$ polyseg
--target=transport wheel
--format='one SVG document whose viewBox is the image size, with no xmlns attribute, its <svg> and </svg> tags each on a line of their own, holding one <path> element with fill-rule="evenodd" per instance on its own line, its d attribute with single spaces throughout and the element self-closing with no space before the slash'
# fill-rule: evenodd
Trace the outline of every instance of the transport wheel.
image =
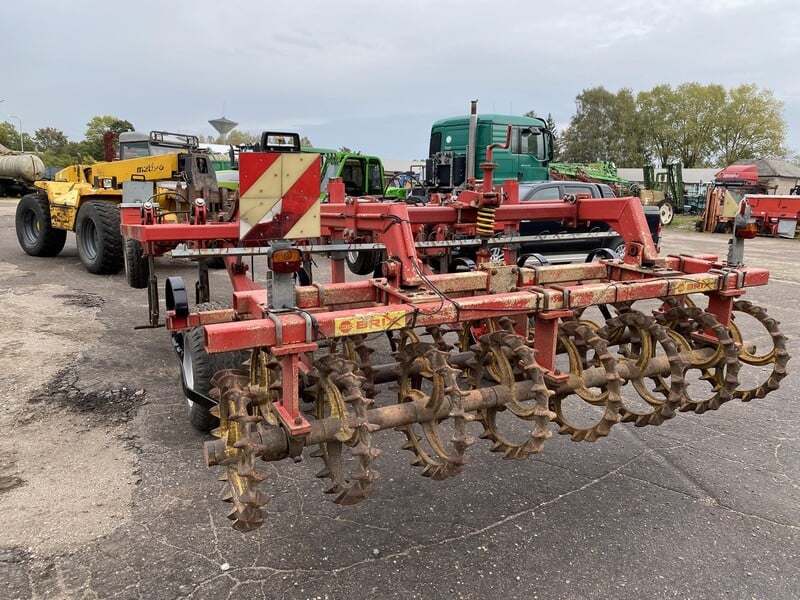
<svg viewBox="0 0 800 600">
<path fill-rule="evenodd" d="M 352 251 L 346 253 L 346 263 L 351 272 L 355 274 L 362 275 L 372 274 L 377 266 L 381 261 L 381 251 Z"/>
<path fill-rule="evenodd" d="M 660 218 L 662 225 L 669 225 L 672 221 L 674 217 L 674 207 L 671 201 L 667 200 L 659 204 L 659 210 Z"/>
<path fill-rule="evenodd" d="M 19 243 L 23 250 L 31 256 L 46 257 L 58 255 L 65 245 L 67 231 L 53 228 L 51 223 L 48 202 L 44 195 L 37 193 L 24 195 L 17 205 L 15 221 L 16 231 Z"/>
<path fill-rule="evenodd" d="M 208 354 L 205 349 L 203 327 L 195 327 L 183 335 L 183 355 L 182 366 L 183 376 L 187 387 L 207 396 L 212 387 L 211 381 L 216 372 L 226 369 L 235 369 L 242 368 L 242 363 L 248 358 L 249 354 L 241 351 L 213 354 Z M 197 430 L 206 433 L 219 425 L 219 419 L 211 413 L 209 409 L 185 397 L 187 406 L 189 423 Z M 224 308 L 221 304 L 211 302 L 197 305 L 196 310 L 200 311 Z"/>
<path fill-rule="evenodd" d="M 120 231 L 120 219 L 119 210 L 116 204 L 109 201 L 90 201 L 79 210 L 76 222 L 76 233 L 79 256 L 86 269 L 91 273 L 98 274 L 113 274 L 119 272 L 124 266 L 124 258 L 123 241 Z"/>
<path fill-rule="evenodd" d="M 125 241 L 124 264 L 127 282 L 131 288 L 142 289 L 148 287 L 149 277 L 149 268 L 148 259 L 143 256 L 143 249 L 141 243 L 137 240 L 126 238 Z"/>
</svg>

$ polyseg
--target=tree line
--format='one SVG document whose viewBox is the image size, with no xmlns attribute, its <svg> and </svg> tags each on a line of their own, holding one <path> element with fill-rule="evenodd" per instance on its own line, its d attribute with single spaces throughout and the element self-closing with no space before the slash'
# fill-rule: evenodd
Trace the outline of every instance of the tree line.
<svg viewBox="0 0 800 600">
<path fill-rule="evenodd" d="M 653 163 L 663 167 L 670 163 L 681 163 L 685 168 L 724 167 L 742 159 L 771 157 L 789 159 L 790 151 L 785 145 L 787 125 L 783 115 L 783 105 L 771 91 L 747 83 L 728 90 L 717 84 L 684 83 L 675 87 L 665 84 L 635 94 L 627 87 L 613 93 L 601 86 L 584 90 L 575 98 L 576 110 L 564 132 L 555 132 L 557 157 L 559 161 L 580 163 L 610 161 L 618 166 L 637 167 Z"/>
<path fill-rule="evenodd" d="M 742 159 L 768 157 L 789 158 L 790 152 L 785 146 L 787 127 L 783 114 L 783 105 L 770 90 L 747 83 L 728 90 L 717 84 L 704 85 L 693 82 L 674 86 L 664 84 L 636 94 L 627 87 L 614 93 L 601 86 L 583 90 L 575 99 L 576 109 L 567 126 L 559 133 L 551 113 L 545 119 L 555 138 L 556 159 L 563 162 L 584 163 L 610 161 L 618 166 L 635 167 L 656 163 L 660 166 L 677 162 L 687 168 L 706 167 L 723 167 Z M 130 121 L 107 115 L 94 117 L 88 122 L 84 140 L 77 142 L 69 141 L 62 131 L 50 126 L 36 130 L 32 136 L 18 130 L 9 122 L 0 123 L 0 143 L 13 150 L 23 148 L 39 152 L 46 166 L 61 167 L 80 162 L 88 163 L 106 159 L 104 137 L 109 132 L 118 133 L 135 130 Z M 251 144 L 258 141 L 258 136 L 235 130 L 224 136 L 207 136 L 201 143 Z M 312 145 L 308 138 L 303 138 L 304 145 Z"/>
</svg>

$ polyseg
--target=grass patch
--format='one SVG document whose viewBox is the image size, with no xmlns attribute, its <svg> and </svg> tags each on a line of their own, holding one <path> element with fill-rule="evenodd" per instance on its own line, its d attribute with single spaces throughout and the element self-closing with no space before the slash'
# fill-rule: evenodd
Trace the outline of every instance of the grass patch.
<svg viewBox="0 0 800 600">
<path fill-rule="evenodd" d="M 689 230 L 694 231 L 695 229 L 695 224 L 698 220 L 702 220 L 702 215 L 679 215 L 675 214 L 671 223 L 666 227 L 673 229 Z"/>
</svg>

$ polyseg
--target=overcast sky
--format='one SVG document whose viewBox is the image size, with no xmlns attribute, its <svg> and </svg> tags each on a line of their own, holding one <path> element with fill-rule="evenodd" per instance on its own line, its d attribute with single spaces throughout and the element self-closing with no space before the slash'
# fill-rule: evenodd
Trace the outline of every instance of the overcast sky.
<svg viewBox="0 0 800 600">
<path fill-rule="evenodd" d="M 574 98 L 583 90 L 601 85 L 613 93 L 626 86 L 636 93 L 666 83 L 676 86 L 688 81 L 734 87 L 747 82 L 771 90 L 784 105 L 789 147 L 800 152 L 800 3 L 795 0 L 662 1 L 612 0 L 560 1 L 388 0 L 367 2 L 302 0 L 86 1 L 1 0 L 0 9 L 5 55 L 0 95 L 0 116 L 32 135 L 36 129 L 51 126 L 63 131 L 72 142 L 82 140 L 89 120 L 95 115 L 112 115 L 129 121 L 140 131 L 157 129 L 201 135 L 216 133 L 207 121 L 223 116 L 239 123 L 239 129 L 256 134 L 265 129 L 298 131 L 320 147 L 347 147 L 391 159 L 417 159 L 426 156 L 430 123 L 437 119 L 467 113 L 471 99 L 478 99 L 478 112 L 551 114 L 562 128 L 575 112 Z"/>
</svg>

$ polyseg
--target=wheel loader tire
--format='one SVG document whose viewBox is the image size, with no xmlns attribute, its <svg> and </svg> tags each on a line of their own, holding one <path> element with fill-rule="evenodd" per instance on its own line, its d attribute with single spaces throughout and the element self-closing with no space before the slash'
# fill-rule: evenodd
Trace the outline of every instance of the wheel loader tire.
<svg viewBox="0 0 800 600">
<path fill-rule="evenodd" d="M 27 254 L 38 257 L 50 257 L 58 255 L 65 245 L 67 231 L 53 228 L 51 223 L 48 200 L 42 193 L 32 193 L 22 197 L 17 206 L 15 219 L 16 233 L 20 245 Z"/>
<path fill-rule="evenodd" d="M 120 232 L 120 219 L 119 208 L 115 203 L 107 201 L 90 201 L 80 208 L 76 221 L 76 234 L 79 256 L 86 269 L 92 274 L 115 274 L 124 268 L 124 258 L 123 239 Z"/>
<path fill-rule="evenodd" d="M 126 279 L 130 287 L 137 289 L 142 289 L 147 288 L 150 276 L 148 259 L 143 256 L 143 248 L 140 241 L 128 238 L 125 238 L 124 266 L 126 275 Z"/>
<path fill-rule="evenodd" d="M 662 225 L 666 226 L 670 224 L 674 217 L 674 206 L 671 201 L 667 200 L 659 204 L 659 214 Z"/>
<path fill-rule="evenodd" d="M 217 371 L 225 369 L 240 369 L 249 356 L 247 352 L 241 351 L 213 354 L 208 354 L 204 348 L 203 327 L 195 327 L 183 335 L 183 359 L 182 368 L 186 386 L 207 396 L 211 388 L 211 379 Z M 207 408 L 185 397 L 188 411 L 188 419 L 191 425 L 198 431 L 206 433 L 218 426 L 219 421 Z M 225 308 L 222 304 L 210 302 L 197 305 L 196 310 L 202 311 Z"/>
<path fill-rule="evenodd" d="M 377 266 L 381 261 L 382 257 L 382 252 L 377 250 L 374 251 L 366 250 L 347 252 L 346 257 L 346 263 L 351 272 L 355 274 L 362 275 L 372 274 Z"/>
</svg>

